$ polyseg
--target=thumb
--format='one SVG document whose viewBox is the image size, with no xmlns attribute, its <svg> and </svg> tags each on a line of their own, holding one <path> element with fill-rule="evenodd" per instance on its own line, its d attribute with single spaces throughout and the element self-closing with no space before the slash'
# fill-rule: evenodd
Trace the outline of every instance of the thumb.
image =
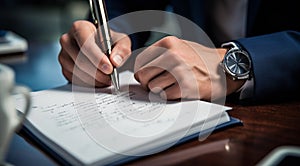
<svg viewBox="0 0 300 166">
<path fill-rule="evenodd" d="M 126 35 L 122 35 L 123 37 L 115 43 L 114 48 L 113 46 L 112 52 L 110 56 L 110 60 L 112 64 L 116 67 L 119 67 L 123 65 L 124 63 L 129 57 L 131 53 L 131 43 L 130 38 Z"/>
</svg>

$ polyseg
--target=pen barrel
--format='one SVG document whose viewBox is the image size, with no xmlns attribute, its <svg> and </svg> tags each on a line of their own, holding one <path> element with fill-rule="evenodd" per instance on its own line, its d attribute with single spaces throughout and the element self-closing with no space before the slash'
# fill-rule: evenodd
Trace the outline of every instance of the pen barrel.
<svg viewBox="0 0 300 166">
<path fill-rule="evenodd" d="M 98 35 L 96 35 L 100 38 L 98 40 L 100 44 L 101 42 L 101 47 L 104 53 L 108 56 L 110 55 L 112 48 L 112 43 L 109 25 L 108 24 L 108 20 L 106 8 L 105 4 L 103 0 L 91 0 L 92 6 L 91 8 L 94 16 L 92 17 L 95 17 L 95 23 L 97 24 L 98 28 Z"/>
<path fill-rule="evenodd" d="M 103 52 L 104 52 L 107 57 L 109 57 L 112 51 L 112 45 L 111 40 L 99 40 L 100 42 L 98 43 L 101 43 L 99 46 Z"/>
<path fill-rule="evenodd" d="M 90 0 L 90 5 L 93 18 L 98 30 L 97 31 L 98 41 L 96 42 L 100 43 L 100 46 L 102 50 L 106 55 L 106 56 L 110 57 L 112 50 L 112 43 L 109 25 L 108 24 L 108 20 L 106 8 L 105 4 L 103 0 Z M 116 68 L 114 67 L 113 71 L 111 74 L 111 79 L 116 91 L 117 91 L 120 89 L 119 82 L 118 73 Z"/>
</svg>

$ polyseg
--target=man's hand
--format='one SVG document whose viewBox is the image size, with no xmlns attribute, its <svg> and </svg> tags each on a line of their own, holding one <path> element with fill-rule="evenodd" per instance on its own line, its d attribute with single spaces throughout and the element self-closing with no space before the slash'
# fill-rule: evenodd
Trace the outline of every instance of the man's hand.
<svg viewBox="0 0 300 166">
<path fill-rule="evenodd" d="M 162 39 L 146 49 L 138 55 L 135 65 L 135 77 L 145 89 L 148 89 L 154 93 L 158 93 L 162 98 L 172 100 L 181 98 L 192 99 L 199 99 L 208 100 L 217 99 L 221 97 L 225 97 L 226 95 L 234 92 L 242 86 L 244 82 L 242 81 L 234 81 L 226 77 L 219 64 L 222 60 L 226 52 L 226 49 L 217 49 L 209 48 L 193 42 L 182 40 L 172 36 L 170 36 Z"/>
<path fill-rule="evenodd" d="M 62 71 L 66 79 L 76 84 L 87 86 L 91 86 L 102 87 L 110 85 L 111 81 L 109 76 L 112 72 L 113 66 L 120 67 L 124 63 L 131 53 L 131 43 L 130 39 L 127 35 L 120 33 L 115 32 L 111 30 L 112 39 L 114 43 L 112 52 L 109 59 L 103 52 L 99 46 L 97 39 L 97 30 L 95 26 L 91 23 L 87 21 L 75 21 L 73 25 L 69 32 L 61 36 L 60 43 L 62 48 L 59 54 L 59 61 L 62 67 Z"/>
</svg>

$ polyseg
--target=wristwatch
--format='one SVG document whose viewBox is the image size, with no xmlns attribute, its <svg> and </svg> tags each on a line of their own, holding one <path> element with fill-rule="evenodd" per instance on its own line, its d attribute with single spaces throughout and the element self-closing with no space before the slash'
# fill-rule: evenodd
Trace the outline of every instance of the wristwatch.
<svg viewBox="0 0 300 166">
<path fill-rule="evenodd" d="M 252 72 L 251 71 L 251 60 L 249 54 L 244 50 L 235 42 L 229 42 L 221 45 L 222 48 L 227 48 L 228 50 L 225 55 L 224 58 L 220 64 L 226 74 L 232 78 L 234 80 L 241 80 L 250 79 L 251 77 Z"/>
</svg>

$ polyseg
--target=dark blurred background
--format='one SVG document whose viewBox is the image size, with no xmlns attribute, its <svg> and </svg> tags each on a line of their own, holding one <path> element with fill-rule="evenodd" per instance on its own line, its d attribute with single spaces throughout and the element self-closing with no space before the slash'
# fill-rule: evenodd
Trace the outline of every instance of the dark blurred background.
<svg viewBox="0 0 300 166">
<path fill-rule="evenodd" d="M 62 74 L 60 65 L 57 59 L 60 50 L 59 39 L 62 34 L 68 31 L 73 21 L 80 19 L 85 19 L 88 14 L 89 7 L 88 4 L 88 0 L 0 0 L 0 29 L 12 31 L 25 38 L 28 42 L 28 49 L 25 54 L 4 56 L 0 57 L 0 63 L 4 63 L 10 66 L 15 72 L 15 80 L 16 84 L 25 85 L 34 91 L 52 88 L 66 84 L 67 82 Z M 56 165 L 56 164 L 33 146 L 29 144 L 22 138 L 19 135 L 15 134 L 8 151 L 6 159 L 7 162 L 13 165 Z"/>
<path fill-rule="evenodd" d="M 61 47 L 59 43 L 59 39 L 62 34 L 68 32 L 73 22 L 80 19 L 86 19 L 89 14 L 89 0 L 0 0 L 0 29 L 12 31 L 25 38 L 28 42 L 28 50 L 20 56 L 18 55 L 0 57 L 0 63 L 4 63 L 13 68 L 16 74 L 16 83 L 28 86 L 30 88 L 34 91 L 51 88 L 63 85 L 67 83 L 61 71 L 61 66 L 58 61 L 58 57 Z M 160 28 L 165 28 L 169 33 L 176 34 L 180 33 L 175 26 L 175 21 L 168 21 L 157 27 L 153 28 L 154 31 Z M 135 59 L 132 55 L 129 61 L 124 65 L 123 69 L 132 69 Z M 165 34 L 154 33 L 148 41 L 149 45 Z"/>
<path fill-rule="evenodd" d="M 61 67 L 58 61 L 58 57 L 61 47 L 59 43 L 59 39 L 62 34 L 67 32 L 75 20 L 85 19 L 89 13 L 89 0 L 0 0 L 0 29 L 12 31 L 25 38 L 28 42 L 28 50 L 23 54 L 4 56 L 0 57 L 0 63 L 4 63 L 12 67 L 15 72 L 16 77 L 15 78 L 16 83 L 27 86 L 33 91 L 51 88 L 63 85 L 67 83 L 66 79 L 62 76 Z"/>
<path fill-rule="evenodd" d="M 0 29 L 11 30 L 17 33 L 25 38 L 30 41 L 51 41 L 58 40 L 61 34 L 67 32 L 71 25 L 74 20 L 83 19 L 87 16 L 89 7 L 88 4 L 88 0 L 1 0 L 0 11 Z"/>
</svg>

